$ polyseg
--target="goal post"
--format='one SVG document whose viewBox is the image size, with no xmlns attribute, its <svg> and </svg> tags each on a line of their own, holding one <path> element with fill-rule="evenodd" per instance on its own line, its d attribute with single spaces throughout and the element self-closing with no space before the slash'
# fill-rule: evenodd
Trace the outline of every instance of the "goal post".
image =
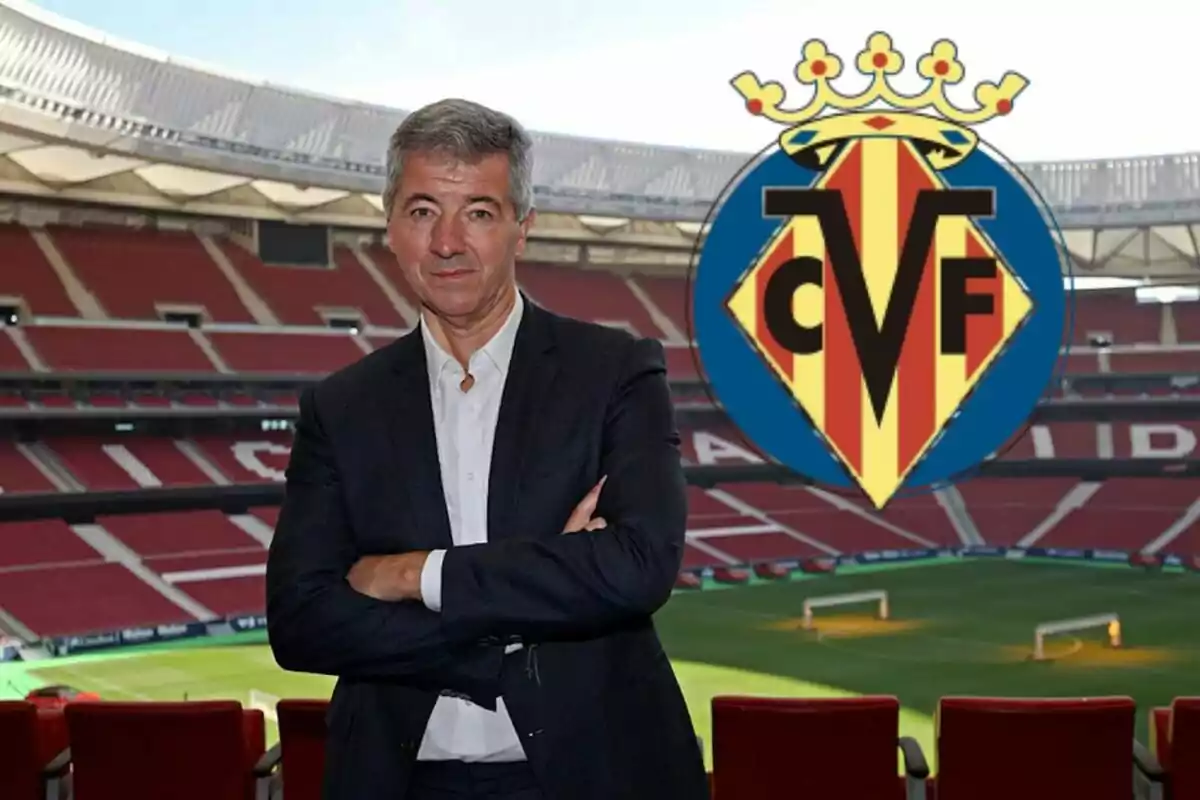
<svg viewBox="0 0 1200 800">
<path fill-rule="evenodd" d="M 884 589 L 858 592 L 819 596 L 805 599 L 803 607 L 803 628 L 808 629 L 814 628 L 814 610 L 820 608 L 827 608 L 839 606 L 873 603 L 877 604 L 877 618 L 883 620 L 889 619 L 890 614 L 888 594 Z"/>
<path fill-rule="evenodd" d="M 1035 631 L 1033 656 L 1035 660 L 1045 660 L 1045 641 L 1047 637 L 1099 628 L 1104 628 L 1110 647 L 1118 648 L 1122 645 L 1120 617 L 1115 612 L 1082 617 L 1048 622 L 1037 625 Z"/>
<path fill-rule="evenodd" d="M 280 699 L 279 697 L 256 689 L 249 690 L 248 707 L 251 709 L 256 709 L 262 711 L 265 718 L 273 722 L 277 722 L 277 715 L 276 706 Z"/>
</svg>

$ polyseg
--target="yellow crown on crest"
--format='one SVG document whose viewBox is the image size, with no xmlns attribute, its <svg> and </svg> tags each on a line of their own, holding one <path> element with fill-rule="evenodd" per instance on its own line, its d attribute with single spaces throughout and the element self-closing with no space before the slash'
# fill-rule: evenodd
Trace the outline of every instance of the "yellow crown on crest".
<svg viewBox="0 0 1200 800">
<path fill-rule="evenodd" d="M 973 109 L 960 108 L 946 97 L 945 86 L 961 83 L 966 70 L 958 59 L 956 44 L 943 38 L 917 61 L 917 73 L 928 81 L 924 89 L 913 96 L 896 91 L 890 79 L 904 69 L 904 57 L 894 49 L 890 35 L 878 31 L 869 37 L 866 48 L 858 53 L 854 63 L 859 72 L 873 79 L 868 88 L 857 95 L 843 95 L 830 84 L 842 74 L 842 60 L 819 39 L 809 40 L 802 49 L 803 57 L 794 70 L 800 84 L 816 86 L 811 100 L 801 108 L 792 111 L 780 108 L 786 94 L 779 82 L 762 83 L 752 71 L 745 71 L 730 82 L 743 97 L 750 113 L 793 126 L 780 137 L 781 144 L 790 155 L 809 154 L 815 166 L 824 166 L 837 143 L 850 138 L 869 136 L 905 137 L 922 142 L 932 167 L 942 170 L 964 159 L 978 143 L 978 134 L 964 126 L 977 125 L 1010 112 L 1015 99 L 1030 82 L 1023 76 L 1009 70 L 998 83 L 986 81 L 977 85 L 973 94 L 978 106 Z M 880 102 L 897 111 L 868 110 Z M 927 109 L 935 110 L 939 116 L 915 113 Z M 829 108 L 845 113 L 821 116 Z"/>
</svg>

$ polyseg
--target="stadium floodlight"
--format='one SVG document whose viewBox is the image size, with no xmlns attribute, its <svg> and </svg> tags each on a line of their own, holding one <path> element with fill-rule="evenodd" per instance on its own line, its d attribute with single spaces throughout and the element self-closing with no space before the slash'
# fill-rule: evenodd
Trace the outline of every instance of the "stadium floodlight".
<svg viewBox="0 0 1200 800">
<path fill-rule="evenodd" d="M 845 605 L 853 605 L 871 602 L 878 603 L 877 619 L 885 620 L 889 618 L 889 603 L 887 590 L 871 590 L 858 592 L 822 596 L 805 599 L 803 607 L 803 629 L 813 629 L 813 610 L 817 608 L 826 608 Z"/>
<path fill-rule="evenodd" d="M 1036 627 L 1033 659 L 1038 660 L 1046 660 L 1044 643 L 1047 636 L 1069 633 L 1096 628 L 1105 628 L 1110 647 L 1121 648 L 1121 623 L 1118 615 L 1114 613 L 1107 613 L 1083 617 L 1049 622 L 1040 624 Z"/>
</svg>

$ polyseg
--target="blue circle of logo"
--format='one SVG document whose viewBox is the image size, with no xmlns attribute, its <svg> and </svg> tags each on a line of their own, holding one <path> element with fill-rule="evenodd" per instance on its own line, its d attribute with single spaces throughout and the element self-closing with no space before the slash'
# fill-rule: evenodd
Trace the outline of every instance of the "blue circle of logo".
<svg viewBox="0 0 1200 800">
<path fill-rule="evenodd" d="M 985 187 L 993 192 L 995 215 L 972 219 L 1010 273 L 1024 288 L 1032 309 L 983 370 L 973 388 L 891 496 L 897 497 L 947 484 L 973 470 L 1021 431 L 1055 375 L 1064 341 L 1065 322 L 1069 312 L 1059 246 L 1055 241 L 1053 217 L 1018 177 L 1019 171 L 983 150 L 982 143 L 961 162 L 936 174 L 948 189 Z M 747 167 L 718 198 L 708 235 L 692 266 L 690 316 L 699 362 L 710 389 L 731 420 L 761 452 L 799 474 L 832 487 L 851 488 L 859 484 L 748 335 L 726 303 L 788 219 L 764 214 L 764 189 L 783 187 L 810 188 L 818 182 L 820 173 L 797 164 L 787 153 L 775 147 Z"/>
</svg>

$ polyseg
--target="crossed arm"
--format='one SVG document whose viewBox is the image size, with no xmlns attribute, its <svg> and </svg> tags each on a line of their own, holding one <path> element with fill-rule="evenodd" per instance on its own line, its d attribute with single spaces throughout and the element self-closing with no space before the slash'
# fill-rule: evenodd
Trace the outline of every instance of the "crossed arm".
<svg viewBox="0 0 1200 800">
<path fill-rule="evenodd" d="M 300 397 L 300 411 L 287 474 L 287 490 L 269 552 L 266 577 L 268 637 L 277 662 L 285 669 L 359 679 L 402 681 L 409 685 L 460 691 L 473 696 L 487 693 L 486 688 L 499 672 L 501 651 L 463 638 L 451 639 L 437 614 L 420 604 L 386 602 L 356 591 L 345 578 L 359 556 L 354 545 L 332 447 L 315 406 L 311 388 Z"/>
<path fill-rule="evenodd" d="M 527 641 L 582 635 L 653 614 L 669 597 L 682 557 L 686 516 L 685 487 L 661 344 L 646 339 L 631 344 L 605 418 L 601 469 L 608 479 L 594 509 L 608 522 L 603 529 L 585 529 L 568 536 L 520 537 L 448 549 L 442 563 L 442 593 L 440 614 L 419 603 L 422 554 L 376 557 L 359 562 L 353 548 L 331 449 L 309 396 L 304 397 L 288 477 L 288 490 L 268 565 L 268 620 L 272 646 L 281 665 L 288 669 L 342 675 L 419 681 L 460 680 L 469 684 L 496 667 L 500 648 L 479 645 L 484 638 L 518 636 Z M 363 586 L 391 587 L 372 593 L 406 600 L 379 599 L 355 590 L 347 578 Z"/>
<path fill-rule="evenodd" d="M 686 522 L 686 487 L 680 462 L 679 443 L 660 343 L 642 339 L 630 345 L 620 379 L 606 408 L 600 471 L 607 478 L 595 509 L 607 526 L 557 537 L 511 538 L 493 543 L 450 548 L 443 561 L 441 615 L 447 629 L 462 635 L 518 636 L 527 641 L 580 636 L 651 615 L 669 599 L 682 559 Z"/>
</svg>

